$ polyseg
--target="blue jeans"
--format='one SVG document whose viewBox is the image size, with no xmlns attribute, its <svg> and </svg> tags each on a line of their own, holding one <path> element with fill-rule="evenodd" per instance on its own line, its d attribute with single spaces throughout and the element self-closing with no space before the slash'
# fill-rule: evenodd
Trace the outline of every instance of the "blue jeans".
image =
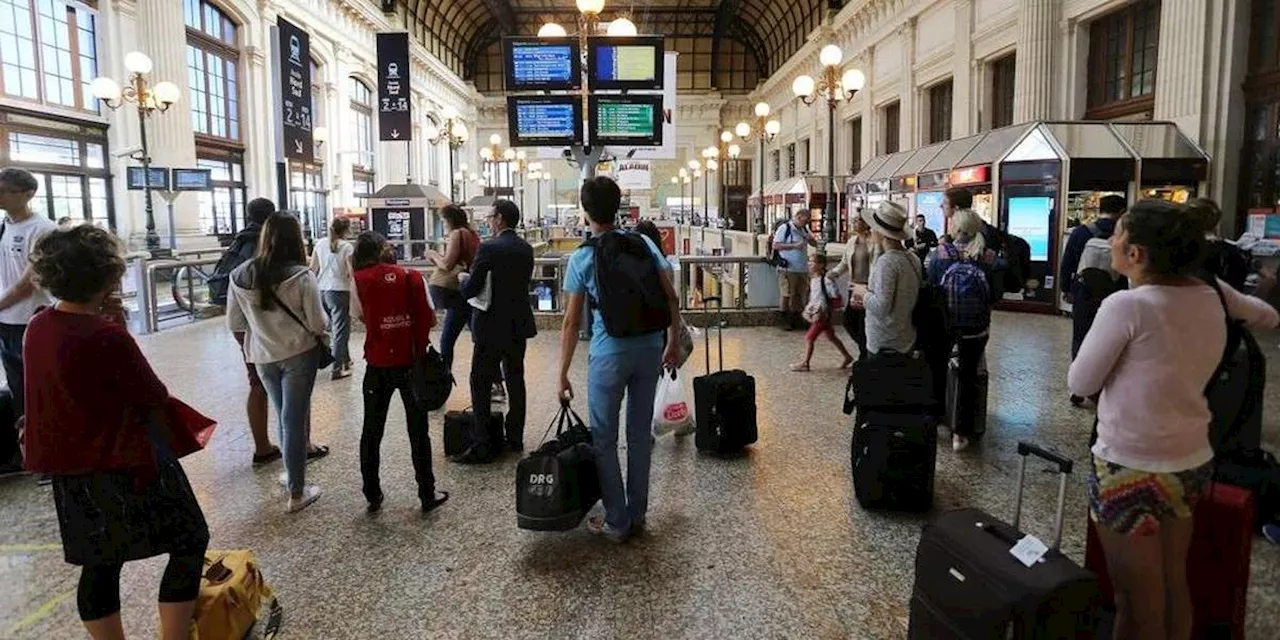
<svg viewBox="0 0 1280 640">
<path fill-rule="evenodd" d="M 459 290 L 432 285 L 428 287 L 436 312 L 444 314 L 440 340 L 441 354 L 447 367 L 451 369 L 456 343 L 463 329 L 469 325 L 472 307 L 463 299 Z"/>
<path fill-rule="evenodd" d="M 341 366 L 350 365 L 351 361 L 349 352 L 350 320 L 350 291 L 333 291 L 327 290 L 322 292 L 322 302 L 329 321 L 329 328 L 332 338 L 332 353 L 336 365 Z"/>
<path fill-rule="evenodd" d="M 8 387 L 12 396 L 16 416 L 21 416 L 25 413 L 24 408 L 24 393 L 25 389 L 22 350 L 25 333 L 26 325 L 18 325 L 0 324 L 0 362 L 3 366 Z"/>
<path fill-rule="evenodd" d="M 307 429 L 310 412 L 311 396 L 317 372 L 317 353 L 314 349 L 288 359 L 271 363 L 257 363 L 256 367 L 266 392 L 277 413 L 280 443 L 290 491 L 295 494 L 300 493 L 305 485 L 305 477 L 308 436 Z"/>
<path fill-rule="evenodd" d="M 588 366 L 588 399 L 589 417 L 607 524 L 613 531 L 628 532 L 633 524 L 644 519 L 647 512 L 651 454 L 651 424 L 657 384 L 661 374 L 662 349 L 652 348 L 605 356 L 590 356 Z M 627 456 L 627 480 L 624 488 L 617 450 L 620 411 L 624 393 L 627 397 L 626 426 Z"/>
</svg>

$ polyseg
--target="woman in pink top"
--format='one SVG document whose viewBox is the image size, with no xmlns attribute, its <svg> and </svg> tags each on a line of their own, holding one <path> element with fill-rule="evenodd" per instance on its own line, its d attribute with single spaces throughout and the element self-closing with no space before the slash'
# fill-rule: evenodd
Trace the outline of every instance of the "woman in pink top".
<svg viewBox="0 0 1280 640">
<path fill-rule="evenodd" d="M 1186 562 L 1193 529 L 1192 512 L 1209 479 L 1213 453 L 1207 436 L 1211 417 L 1204 391 L 1224 352 L 1227 334 L 1225 311 L 1252 328 L 1273 328 L 1280 320 L 1272 307 L 1218 282 L 1218 291 L 1193 275 L 1204 247 L 1203 230 L 1175 204 L 1151 200 L 1139 202 L 1120 221 L 1111 240 L 1113 267 L 1129 279 L 1131 289 L 1113 294 L 1102 303 L 1094 323 L 1069 370 L 1070 392 L 1085 397 L 1101 392 L 1089 487 L 1091 512 L 1116 590 L 1115 638 L 1189 638 L 1192 624 L 1192 604 L 1187 583 Z"/>
</svg>

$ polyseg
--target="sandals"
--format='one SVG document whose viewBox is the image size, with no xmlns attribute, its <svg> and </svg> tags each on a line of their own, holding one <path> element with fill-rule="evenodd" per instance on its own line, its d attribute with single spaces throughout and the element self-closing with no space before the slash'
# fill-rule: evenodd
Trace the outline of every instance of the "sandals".
<svg viewBox="0 0 1280 640">
<path fill-rule="evenodd" d="M 790 366 L 790 370 L 793 372 L 808 372 L 811 370 L 809 364 L 805 363 L 795 363 Z"/>
<path fill-rule="evenodd" d="M 317 460 L 327 456 L 330 452 L 328 445 L 318 445 L 313 449 L 308 451 L 306 457 L 307 461 Z"/>
<path fill-rule="evenodd" d="M 252 466 L 257 467 L 273 462 L 282 458 L 282 451 L 277 447 L 273 447 L 271 452 L 261 455 L 254 453 L 252 460 Z"/>
</svg>

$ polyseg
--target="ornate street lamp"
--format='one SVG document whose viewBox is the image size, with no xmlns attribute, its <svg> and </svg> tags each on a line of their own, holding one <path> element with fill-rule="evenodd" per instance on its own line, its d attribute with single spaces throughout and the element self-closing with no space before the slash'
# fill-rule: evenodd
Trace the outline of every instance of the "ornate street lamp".
<svg viewBox="0 0 1280 640">
<path fill-rule="evenodd" d="M 146 249 L 154 253 L 160 248 L 160 239 L 156 231 L 150 173 L 151 162 L 146 126 L 147 119 L 155 113 L 163 113 L 180 99 L 180 89 L 173 82 L 163 81 L 151 85 L 148 77 L 153 67 L 153 62 L 145 53 L 135 51 L 125 55 L 124 64 L 130 75 L 125 87 L 110 77 L 100 76 L 91 82 L 91 93 L 109 108 L 115 111 L 129 102 L 135 104 L 138 112 L 141 150 L 129 157 L 142 163 L 145 187 L 144 196 L 146 223 Z"/>
<path fill-rule="evenodd" d="M 450 199 L 457 201 L 457 183 L 463 179 L 454 170 L 456 150 L 466 144 L 469 138 L 469 131 L 463 122 L 459 118 L 458 112 L 451 106 L 445 106 L 442 111 L 442 115 L 445 121 L 443 127 L 437 128 L 434 124 L 429 123 L 424 133 L 429 144 L 434 146 L 446 141 L 449 146 L 449 165 L 450 173 L 454 178 L 450 187 Z M 467 166 L 463 165 L 460 170 L 465 174 Z M 465 199 L 465 184 L 464 189 L 463 201 Z"/>
<path fill-rule="evenodd" d="M 775 119 L 768 119 L 772 108 L 765 102 L 759 102 L 754 107 L 754 113 L 756 117 L 754 123 L 740 122 L 735 126 L 735 134 L 744 141 L 750 141 L 753 137 L 759 141 L 758 167 L 760 203 L 760 212 L 755 218 L 756 234 L 765 233 L 764 208 L 765 159 L 765 143 L 771 141 L 781 132 L 781 123 Z"/>
<path fill-rule="evenodd" d="M 793 93 L 809 106 L 821 98 L 826 100 L 828 109 L 828 183 L 827 204 L 823 222 L 823 235 L 819 247 L 819 252 L 825 252 L 825 243 L 835 241 L 837 208 L 837 196 L 835 184 L 834 154 L 835 138 L 835 111 L 840 100 L 850 99 L 865 86 L 865 75 L 859 69 L 851 68 L 841 72 L 840 65 L 843 60 L 843 53 L 837 45 L 829 44 L 820 51 L 819 60 L 823 68 L 821 78 L 816 81 L 808 75 L 801 75 L 792 82 Z"/>
</svg>

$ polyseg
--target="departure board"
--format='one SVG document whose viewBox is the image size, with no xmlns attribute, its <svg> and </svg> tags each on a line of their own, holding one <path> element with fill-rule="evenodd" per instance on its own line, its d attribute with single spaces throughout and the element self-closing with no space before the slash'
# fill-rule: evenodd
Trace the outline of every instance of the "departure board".
<svg viewBox="0 0 1280 640">
<path fill-rule="evenodd" d="M 505 52 L 507 89 L 512 91 L 533 90 L 569 89 L 580 86 L 579 56 L 577 44 L 567 40 L 507 38 Z"/>
<path fill-rule="evenodd" d="M 509 131 L 513 146 L 551 146 L 576 144 L 581 138 L 581 116 L 580 101 L 571 95 L 561 97 L 508 97 Z"/>
<path fill-rule="evenodd" d="M 664 42 L 661 37 L 645 36 L 629 37 L 594 37 L 589 39 L 588 50 L 589 87 L 593 90 L 659 90 L 663 88 L 663 62 Z"/>
<path fill-rule="evenodd" d="M 598 96 L 592 98 L 592 139 L 593 143 L 622 145 L 645 146 L 655 144 L 661 137 L 662 104 L 660 96 Z"/>
</svg>

